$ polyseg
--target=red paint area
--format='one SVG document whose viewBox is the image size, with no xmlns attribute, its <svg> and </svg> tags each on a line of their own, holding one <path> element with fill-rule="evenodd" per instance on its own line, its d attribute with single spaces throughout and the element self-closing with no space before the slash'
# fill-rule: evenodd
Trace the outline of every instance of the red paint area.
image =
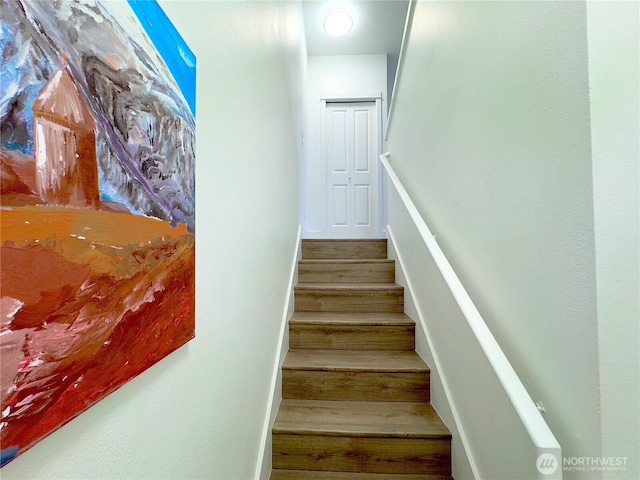
<svg viewBox="0 0 640 480">
<path fill-rule="evenodd" d="M 63 232 L 80 228 L 87 234 L 81 237 L 60 235 L 54 221 L 49 228 L 36 218 L 36 209 L 0 210 L 2 233 L 1 259 L 2 263 L 0 348 L 2 365 L 0 439 L 2 448 L 16 445 L 23 451 L 194 337 L 195 262 L 194 257 L 194 237 L 181 229 L 173 229 L 164 222 L 120 213 L 65 209 L 60 211 L 58 227 Z M 37 223 L 38 238 L 31 237 L 34 231 L 27 228 Z M 112 235 L 108 235 L 106 225 L 111 225 Z"/>
<path fill-rule="evenodd" d="M 0 260 L 2 267 L 2 296 L 18 299 L 25 304 L 14 316 L 11 328 L 16 329 L 31 327 L 38 327 L 44 319 L 48 318 L 71 300 L 82 284 L 90 275 L 90 269 L 86 266 L 66 262 L 59 253 L 44 248 L 40 245 L 31 245 L 24 248 L 18 248 L 6 246 L 0 249 Z"/>
</svg>

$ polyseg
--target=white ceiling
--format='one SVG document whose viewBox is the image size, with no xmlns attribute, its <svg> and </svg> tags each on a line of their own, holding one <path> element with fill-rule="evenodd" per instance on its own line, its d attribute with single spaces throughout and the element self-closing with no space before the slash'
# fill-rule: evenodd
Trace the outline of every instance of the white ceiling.
<svg viewBox="0 0 640 480">
<path fill-rule="evenodd" d="M 312 56 L 321 55 L 350 55 L 389 54 L 397 61 L 401 45 L 409 0 L 356 0 L 348 1 L 326 0 L 302 0 L 303 8 L 308 55 Z M 348 35 L 338 38 L 329 37 L 322 28 L 322 22 L 327 13 L 336 9 L 345 10 L 352 14 L 354 25 L 352 30 Z"/>
</svg>

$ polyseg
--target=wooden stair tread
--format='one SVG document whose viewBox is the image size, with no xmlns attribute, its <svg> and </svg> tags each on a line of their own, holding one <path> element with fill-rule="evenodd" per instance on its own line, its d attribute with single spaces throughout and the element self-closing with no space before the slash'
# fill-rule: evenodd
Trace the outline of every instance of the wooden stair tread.
<svg viewBox="0 0 640 480">
<path fill-rule="evenodd" d="M 353 350 L 305 349 L 290 349 L 283 363 L 283 370 L 359 371 L 429 373 L 429 368 L 415 351 Z"/>
<path fill-rule="evenodd" d="M 347 436 L 389 438 L 438 438 L 451 439 L 451 434 L 431 405 L 425 402 L 380 402 L 283 399 L 273 427 L 273 434 L 312 434 L 330 436 Z"/>
<path fill-rule="evenodd" d="M 415 322 L 404 313 L 404 288 L 395 282 L 395 262 L 387 257 L 386 239 L 362 240 L 326 240 L 304 239 L 298 269 L 298 282 L 294 289 L 295 311 L 289 321 L 289 350 L 282 366 L 282 399 L 272 430 L 272 480 L 451 480 L 451 434 L 430 404 L 430 369 L 415 351 Z"/>
<path fill-rule="evenodd" d="M 358 258 L 318 258 L 314 259 L 300 259 L 299 264 L 319 265 L 326 264 L 334 265 L 357 264 L 394 264 L 394 260 L 385 258 L 358 259 Z"/>
<path fill-rule="evenodd" d="M 297 283 L 293 289 L 298 290 L 341 291 L 377 290 L 380 291 L 390 290 L 388 291 L 403 291 L 404 287 L 395 283 L 380 283 L 370 282 L 366 283 L 356 282 L 352 283 L 328 282 L 326 283 Z"/>
<path fill-rule="evenodd" d="M 452 480 L 451 476 L 416 474 L 386 474 L 364 473 L 339 472 L 325 471 L 289 470 L 284 470 L 274 469 L 271 473 L 270 480 Z"/>
<path fill-rule="evenodd" d="M 345 283 L 364 282 L 387 283 L 395 281 L 395 261 L 387 259 L 303 259 L 298 262 L 298 276 L 299 282 L 320 283 Z"/>
<path fill-rule="evenodd" d="M 404 313 L 360 313 L 338 312 L 294 312 L 289 321 L 292 326 L 305 325 L 328 325 L 343 326 L 347 325 L 362 326 L 410 326 L 415 325 L 414 321 Z"/>
<path fill-rule="evenodd" d="M 385 282 L 371 283 L 350 282 L 332 283 L 307 283 L 299 282 L 294 288 L 295 311 L 354 312 L 389 312 L 402 313 L 404 309 L 404 288 L 398 284 Z"/>
<path fill-rule="evenodd" d="M 302 259 L 319 258 L 387 258 L 387 243 L 386 239 L 369 239 L 365 240 L 345 239 L 302 239 Z"/>
<path fill-rule="evenodd" d="M 377 312 L 367 313 L 323 312 L 306 312 L 296 311 L 289 320 L 289 348 L 312 349 L 365 350 L 415 351 L 415 322 L 403 313 L 381 313 Z"/>
</svg>

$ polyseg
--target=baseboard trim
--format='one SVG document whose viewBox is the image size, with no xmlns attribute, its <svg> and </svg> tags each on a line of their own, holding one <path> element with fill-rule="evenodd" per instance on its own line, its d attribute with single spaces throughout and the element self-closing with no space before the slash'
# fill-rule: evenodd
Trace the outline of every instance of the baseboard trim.
<svg viewBox="0 0 640 480">
<path fill-rule="evenodd" d="M 299 224 L 297 235 L 296 246 L 291 263 L 287 296 L 283 310 L 280 327 L 278 345 L 276 351 L 270 388 L 270 396 L 265 413 L 265 420 L 261 437 L 260 448 L 256 464 L 254 480 L 268 480 L 271 472 L 271 451 L 272 446 L 271 437 L 271 431 L 282 397 L 282 364 L 289 348 L 288 321 L 294 310 L 294 287 L 297 282 L 297 267 L 301 254 L 301 236 L 302 228 Z"/>
</svg>

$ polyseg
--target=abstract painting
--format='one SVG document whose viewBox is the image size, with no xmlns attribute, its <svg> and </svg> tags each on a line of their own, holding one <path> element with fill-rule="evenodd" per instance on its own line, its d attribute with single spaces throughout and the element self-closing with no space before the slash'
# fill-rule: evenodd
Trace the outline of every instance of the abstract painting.
<svg viewBox="0 0 640 480">
<path fill-rule="evenodd" d="M 137 0 L 119 4 L 94 0 L 0 0 L 2 66 L 0 70 L 0 154 L 1 176 L 0 205 L 0 360 L 1 370 L 0 443 L 3 465 L 193 338 L 195 326 L 195 57 L 155 1 Z"/>
</svg>

